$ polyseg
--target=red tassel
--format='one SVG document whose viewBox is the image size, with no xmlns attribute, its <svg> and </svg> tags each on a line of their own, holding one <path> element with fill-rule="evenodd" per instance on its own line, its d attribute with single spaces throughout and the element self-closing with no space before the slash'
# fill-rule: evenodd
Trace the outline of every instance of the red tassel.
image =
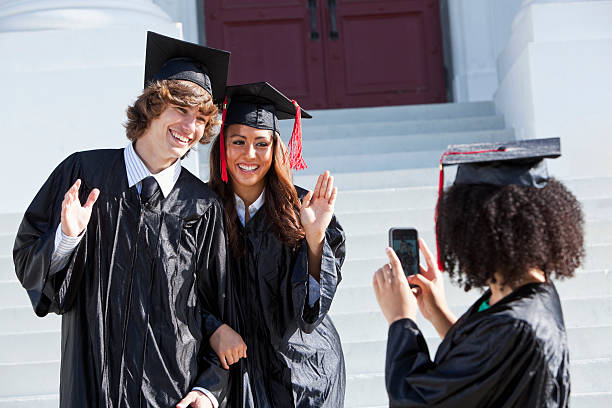
<svg viewBox="0 0 612 408">
<path fill-rule="evenodd" d="M 439 164 L 439 181 L 438 196 L 435 209 L 434 221 L 435 223 L 435 238 L 436 242 L 437 262 L 439 271 L 444 271 L 441 255 L 437 231 L 438 208 L 443 191 L 444 185 L 444 175 L 443 160 L 445 156 L 452 155 L 463 155 L 505 151 L 507 149 L 503 148 L 501 149 L 492 149 L 476 151 L 460 152 L 445 152 L 441 157 Z"/>
<path fill-rule="evenodd" d="M 223 103 L 222 117 L 222 121 L 220 129 L 220 155 L 221 175 L 222 181 L 226 183 L 228 182 L 227 168 L 226 159 L 225 147 L 224 132 L 224 125 L 226 116 L 227 106 L 227 96 L 226 96 Z"/>
<path fill-rule="evenodd" d="M 444 185 L 444 171 L 442 162 L 443 158 L 448 154 L 444 153 L 440 159 L 439 170 L 439 181 L 438 196 L 435 209 L 434 222 L 435 232 L 434 230 L 435 235 L 437 260 L 437 263 L 439 271 L 443 272 L 444 270 L 443 264 L 441 259 L 439 242 L 438 237 L 437 228 L 438 212 L 438 208 Z"/>
<path fill-rule="evenodd" d="M 307 166 L 303 159 L 302 154 L 302 142 L 301 119 L 301 108 L 295 100 L 292 100 L 293 105 L 296 107 L 296 112 L 293 130 L 289 143 L 289 157 L 290 167 L 297 170 L 302 170 L 307 168 Z"/>
</svg>

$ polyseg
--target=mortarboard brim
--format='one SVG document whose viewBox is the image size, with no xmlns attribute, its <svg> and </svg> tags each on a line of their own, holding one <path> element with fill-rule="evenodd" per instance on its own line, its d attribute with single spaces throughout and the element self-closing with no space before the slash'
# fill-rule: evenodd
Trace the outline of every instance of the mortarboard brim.
<svg viewBox="0 0 612 408">
<path fill-rule="evenodd" d="M 447 151 L 443 154 L 440 166 L 459 165 L 454 184 L 487 184 L 503 186 L 513 184 L 523 186 L 544 187 L 548 178 L 548 173 L 543 158 L 558 158 L 561 154 L 559 138 L 550 138 L 546 139 L 536 139 L 508 142 L 480 143 L 448 146 Z"/>
<path fill-rule="evenodd" d="M 198 84 L 212 95 L 214 103 L 218 104 L 222 102 L 224 98 L 228 72 L 230 53 L 225 51 L 198 45 L 148 31 L 147 39 L 144 86 L 155 80 L 172 79 L 186 80 Z"/>
<path fill-rule="evenodd" d="M 226 119 L 226 126 L 233 124 L 241 124 L 260 129 L 266 129 L 273 130 L 278 132 L 278 124 L 277 120 L 294 119 L 296 116 L 296 107 L 291 100 L 267 82 L 252 83 L 232 86 L 227 87 L 226 92 L 229 102 Z M 312 118 L 310 114 L 301 108 L 301 118 Z"/>
</svg>

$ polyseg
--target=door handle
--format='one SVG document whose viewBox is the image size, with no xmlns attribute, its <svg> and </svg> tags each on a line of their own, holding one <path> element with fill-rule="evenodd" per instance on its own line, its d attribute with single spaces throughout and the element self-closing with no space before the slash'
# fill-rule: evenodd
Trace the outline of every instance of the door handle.
<svg viewBox="0 0 612 408">
<path fill-rule="evenodd" d="M 330 13 L 330 21 L 331 25 L 330 38 L 333 40 L 337 40 L 339 36 L 339 34 L 337 30 L 336 15 L 336 0 L 328 0 L 328 6 Z"/>
<path fill-rule="evenodd" d="M 311 28 L 310 39 L 314 41 L 314 40 L 318 40 L 320 37 L 319 33 L 317 30 L 317 18 L 316 14 L 317 0 L 308 0 L 308 5 L 310 12 L 311 24 Z"/>
</svg>

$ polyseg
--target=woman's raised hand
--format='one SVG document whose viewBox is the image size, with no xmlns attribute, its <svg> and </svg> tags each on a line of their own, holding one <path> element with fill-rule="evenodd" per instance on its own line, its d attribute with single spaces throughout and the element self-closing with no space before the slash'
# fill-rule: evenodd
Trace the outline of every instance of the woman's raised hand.
<svg viewBox="0 0 612 408">
<path fill-rule="evenodd" d="M 92 208 L 99 195 L 100 191 L 94 188 L 90 193 L 85 204 L 82 206 L 79 199 L 78 192 L 81 184 L 81 180 L 77 179 L 73 186 L 67 191 L 62 202 L 61 217 L 61 224 L 63 233 L 68 236 L 75 237 L 81 234 L 86 228 L 91 216 Z"/>
<path fill-rule="evenodd" d="M 229 371 L 229 365 L 233 364 L 239 361 L 240 358 L 246 358 L 247 356 L 246 352 L 247 347 L 242 338 L 239 334 L 226 324 L 222 324 L 212 335 L 209 340 L 210 345 L 217 355 L 223 368 Z"/>
<path fill-rule="evenodd" d="M 408 277 L 408 283 L 418 286 L 412 290 L 416 297 L 419 309 L 424 317 L 432 323 L 443 339 L 447 331 L 457 319 L 447 306 L 442 273 L 438 269 L 435 263 L 434 258 L 423 239 L 419 238 L 419 247 L 425 259 L 427 267 L 426 269 L 420 266 L 420 274 L 412 275 Z"/>
<path fill-rule="evenodd" d="M 333 214 L 335 202 L 337 194 L 337 188 L 333 186 L 333 178 L 327 170 L 325 173 L 319 176 L 315 187 L 313 191 L 309 191 L 302 201 L 300 211 L 300 219 L 306 235 L 306 240 L 310 243 L 317 244 L 323 241 L 326 229 L 330 222 Z"/>
</svg>

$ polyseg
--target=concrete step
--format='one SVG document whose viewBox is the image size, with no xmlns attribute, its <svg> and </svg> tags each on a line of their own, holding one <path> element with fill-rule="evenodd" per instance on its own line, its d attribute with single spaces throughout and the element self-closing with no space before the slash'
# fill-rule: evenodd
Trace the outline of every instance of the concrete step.
<svg viewBox="0 0 612 408">
<path fill-rule="evenodd" d="M 343 313 L 354 310 L 354 305 L 358 304 L 361 310 L 376 310 L 377 305 L 372 286 L 372 278 L 376 270 L 387 262 L 381 261 L 374 269 L 347 269 L 343 276 L 347 276 L 339 287 L 333 303 L 333 310 L 338 313 Z M 574 278 L 555 281 L 555 285 L 562 300 L 595 297 L 601 298 L 612 297 L 612 271 L 604 270 L 596 271 L 578 271 Z M 444 280 L 446 297 L 448 304 L 468 304 L 474 296 L 467 293 L 449 280 L 448 275 L 444 275 Z"/>
<path fill-rule="evenodd" d="M 612 373 L 612 358 L 595 359 L 572 361 L 570 363 L 571 372 L 572 390 L 577 393 L 599 393 L 608 392 L 610 388 L 610 373 Z"/>
<path fill-rule="evenodd" d="M 33 396 L 54 394 L 58 392 L 59 388 L 59 375 L 60 361 L 44 361 L 42 362 L 34 362 L 14 364 L 0 364 L 0 378 L 4 379 L 0 383 L 0 398 L 4 398 L 18 396 Z"/>
<path fill-rule="evenodd" d="M 515 139 L 514 131 L 510 129 L 492 129 L 488 130 L 463 132 L 451 132 L 416 134 L 400 134 L 384 136 L 377 134 L 371 135 L 360 133 L 351 135 L 347 138 L 324 138 L 311 140 L 305 139 L 303 143 L 303 156 L 310 159 L 322 156 L 328 156 L 334 152 L 340 152 L 344 155 L 349 154 L 376 154 L 397 151 L 434 150 L 442 153 L 449 144 L 466 144 L 487 141 L 507 142 Z M 289 137 L 286 137 L 285 143 L 289 143 Z"/>
<path fill-rule="evenodd" d="M 404 169 L 408 166 L 415 168 L 426 167 L 438 161 L 440 157 L 441 151 L 437 150 L 425 151 L 403 152 L 401 150 L 397 152 L 390 152 L 370 155 L 366 152 L 359 154 L 335 156 L 327 156 L 311 157 L 307 162 L 308 168 L 302 171 L 304 175 L 309 174 L 314 175 L 329 170 L 334 176 L 340 173 L 351 173 L 357 171 L 365 171 L 374 170 L 378 171 L 397 170 Z"/>
<path fill-rule="evenodd" d="M 382 373 L 353 375 L 347 375 L 345 402 L 345 408 L 359 407 L 388 406 L 388 401 L 384 377 L 384 374 Z"/>
<path fill-rule="evenodd" d="M 337 186 L 340 191 L 369 189 L 410 187 L 433 186 L 437 188 L 439 173 L 437 169 L 430 167 L 420 169 L 406 169 L 379 171 L 374 170 L 368 171 L 361 171 L 350 173 L 343 173 L 333 174 Z M 307 174 L 303 171 L 294 172 L 294 184 L 298 185 L 304 188 L 312 189 L 316 182 L 316 178 L 311 173 Z"/>
<path fill-rule="evenodd" d="M 599 244 L 586 247 L 586 257 L 585 262 L 584 269 L 588 270 L 595 269 L 605 269 L 610 270 L 612 267 L 612 244 Z"/>
<path fill-rule="evenodd" d="M 340 191 L 337 197 L 335 208 L 335 213 L 338 217 L 348 213 L 372 211 L 374 209 L 383 209 L 387 211 L 396 211 L 410 209 L 432 209 L 435 207 L 437 198 L 437 187 L 414 187 L 362 190 L 358 190 Z"/>
<path fill-rule="evenodd" d="M 16 233 L 17 232 L 0 234 L 0 256 L 5 257 L 12 259 L 12 254 L 14 243 Z"/>
<path fill-rule="evenodd" d="M 391 188 L 420 187 L 424 186 L 438 188 L 439 170 L 436 166 L 439 161 L 439 157 L 425 168 L 406 168 L 398 170 L 392 170 L 378 171 L 374 170 L 366 171 L 356 171 L 352 173 L 342 173 L 334 174 L 336 184 L 341 192 L 355 190 L 373 190 Z M 612 177 L 594 177 L 579 179 L 566 179 L 562 180 L 577 197 L 583 198 L 609 196 L 612 189 Z M 294 174 L 294 184 L 311 190 L 316 182 L 316 178 L 310 173 L 306 173 L 297 170 Z M 456 165 L 445 169 L 445 180 L 453 180 L 456 169 Z"/>
<path fill-rule="evenodd" d="M 0 398 L 0 408 L 29 408 L 33 407 L 42 408 L 57 408 L 59 405 L 59 394 L 49 394 L 51 395 L 22 396 L 16 396 Z"/>
<path fill-rule="evenodd" d="M 600 360 L 589 360 L 572 363 L 571 370 L 572 381 L 571 386 L 572 394 L 570 406 L 592 407 L 587 402 L 593 402 L 600 404 L 610 400 L 610 395 L 607 391 L 609 374 L 612 369 L 612 359 L 604 359 Z M 388 402 L 387 398 L 383 373 L 347 375 L 347 385 L 345 407 L 362 407 L 383 406 Z M 596 406 L 610 406 L 608 405 L 592 405 Z"/>
<path fill-rule="evenodd" d="M 591 198 L 593 197 L 598 198 L 604 196 L 609 197 L 612 190 L 612 177 L 588 177 L 590 178 L 567 179 L 563 181 L 565 184 L 575 195 L 581 199 Z"/>
<path fill-rule="evenodd" d="M 321 124 L 306 120 L 302 121 L 303 140 L 309 140 L 343 138 L 351 137 L 357 135 L 365 135 L 374 137 L 394 135 L 402 135 L 434 133 L 461 132 L 505 129 L 504 117 L 500 115 L 486 115 L 481 116 L 431 119 L 422 119 L 418 118 L 411 120 L 404 119 L 385 122 L 370 119 L 366 122 L 356 123 L 333 123 Z M 281 135 L 284 140 L 289 140 L 293 124 L 287 130 L 281 129 Z"/>
<path fill-rule="evenodd" d="M 612 392 L 590 393 L 571 393 L 570 400 L 570 406 L 573 408 L 608 408 L 612 406 Z"/>
<path fill-rule="evenodd" d="M 577 362 L 584 360 L 592 360 L 606 358 L 612 358 L 612 350 L 608 345 L 608 340 L 612 334 L 612 326 L 600 327 L 570 328 L 567 332 L 571 362 Z M 342 346 L 345 355 L 347 375 L 365 374 L 375 372 L 384 372 L 386 349 L 386 338 L 385 340 L 362 342 L 344 342 Z M 431 360 L 433 360 L 441 341 L 439 336 L 426 337 Z"/>
<path fill-rule="evenodd" d="M 0 326 L 2 329 L 2 334 L 49 331 L 59 331 L 61 326 L 61 316 L 54 314 L 50 314 L 42 318 L 36 316 L 31 306 L 16 306 L 10 307 L 0 308 Z"/>
<path fill-rule="evenodd" d="M 22 218 L 24 214 L 10 213 L 4 213 L 0 215 L 0 234 L 7 233 L 16 233 Z"/>
<path fill-rule="evenodd" d="M 339 123 L 359 123 L 373 121 L 382 122 L 402 120 L 413 120 L 449 118 L 495 115 L 495 108 L 493 102 L 489 101 L 476 102 L 451 103 L 418 105 L 410 105 L 382 107 L 316 110 L 310 111 L 313 118 L 302 121 L 304 125 L 313 124 L 321 125 Z M 281 121 L 280 125 L 282 133 L 290 133 L 293 125 L 292 121 Z"/>
<path fill-rule="evenodd" d="M 430 228 L 423 228 L 427 222 L 427 217 L 419 218 L 411 218 L 392 216 L 385 218 L 385 213 L 380 213 L 380 221 L 376 221 L 376 215 L 372 214 L 369 218 L 375 219 L 368 224 L 362 224 L 351 222 L 345 222 L 345 216 L 338 216 L 339 221 L 345 230 L 347 254 L 347 259 L 358 259 L 379 258 L 388 244 L 388 230 L 392 227 L 419 227 L 418 233 L 426 242 L 431 250 L 435 252 L 435 241 L 433 227 L 433 213 L 430 217 Z M 590 259 L 593 255 L 601 253 L 601 251 L 590 253 L 591 247 L 607 244 L 612 244 L 612 220 L 601 221 L 587 222 L 585 229 L 585 241 L 588 249 L 586 261 L 590 263 L 602 261 Z M 611 266 L 611 263 L 605 263 L 601 266 L 595 267 L 595 269 L 605 269 Z M 610 260 L 610 255 L 604 255 L 606 259 Z"/>
<path fill-rule="evenodd" d="M 59 360 L 61 351 L 61 331 L 47 331 L 45 332 L 22 333 L 12 334 L 0 334 L 0 364 L 13 364 L 31 361 L 46 361 Z"/>
<path fill-rule="evenodd" d="M 345 213 L 337 213 L 337 217 L 347 234 L 356 235 L 368 235 L 383 232 L 388 232 L 390 228 L 399 226 L 416 228 L 420 231 L 433 230 L 435 213 L 434 208 L 416 208 L 412 209 L 389 210 L 383 209 L 376 210 Z M 586 217 L 585 230 L 585 237 L 588 244 L 612 243 L 612 212 L 607 219 L 599 211 L 585 208 L 584 212 Z"/>
<path fill-rule="evenodd" d="M 612 219 L 612 197 L 602 197 L 598 198 L 587 198 L 580 201 L 582 205 L 583 211 L 587 219 Z"/>
<path fill-rule="evenodd" d="M 15 274 L 14 265 L 12 257 L 6 256 L 0 256 L 0 282 L 7 281 L 13 281 L 18 279 Z"/>
<path fill-rule="evenodd" d="M 386 340 L 388 325 L 382 313 L 379 309 L 372 290 L 371 299 L 361 299 L 361 302 L 354 304 L 351 310 L 342 309 L 335 302 L 331 308 L 333 320 L 337 328 L 343 342 L 375 341 Z M 562 305 L 566 327 L 570 329 L 584 327 L 605 327 L 612 326 L 612 297 L 595 297 L 571 299 L 562 299 Z M 466 303 L 460 304 L 449 303 L 449 307 L 457 317 L 461 316 L 480 295 L 478 291 L 470 291 L 466 296 Z M 438 332 L 418 312 L 416 321 L 424 335 L 428 337 L 436 337 Z M 358 309 L 355 305 L 359 305 Z"/>
<path fill-rule="evenodd" d="M 26 291 L 22 287 L 18 280 L 0 282 L 0 309 L 3 308 L 15 306 L 27 306 L 31 305 L 29 298 Z"/>
<path fill-rule="evenodd" d="M 417 209 L 434 209 L 436 204 L 438 189 L 434 186 L 427 187 L 413 187 L 339 191 L 335 208 L 335 215 L 341 215 L 350 213 L 374 211 L 380 209 L 387 211 L 393 211 Z M 591 196 L 583 197 L 577 196 L 583 206 L 583 210 L 588 219 L 599 219 L 612 218 L 612 197 L 597 197 Z"/>
<path fill-rule="evenodd" d="M 608 283 L 603 284 L 611 278 L 608 275 L 612 269 L 612 245 L 599 245 L 597 246 L 588 246 L 586 249 L 587 255 L 584 263 L 580 270 L 577 271 L 577 276 L 572 279 L 556 282 L 559 291 L 565 297 L 564 291 L 568 290 L 568 296 L 571 292 L 581 294 L 585 294 L 595 290 L 598 293 L 609 288 Z M 369 254 L 360 254 L 351 250 L 350 254 L 358 254 L 360 255 L 350 256 L 346 259 L 342 269 L 343 280 L 341 287 L 350 286 L 369 286 L 374 272 L 383 265 L 388 262 L 384 252 L 384 246 L 388 244 L 380 241 L 375 245 L 369 244 L 375 247 L 370 249 L 370 257 L 359 258 L 358 256 Z M 596 289 L 590 282 L 590 278 L 599 283 Z M 582 277 L 584 272 L 593 272 L 593 274 Z M 430 240 L 431 249 L 435 254 L 435 249 L 432 244 Z"/>
</svg>

